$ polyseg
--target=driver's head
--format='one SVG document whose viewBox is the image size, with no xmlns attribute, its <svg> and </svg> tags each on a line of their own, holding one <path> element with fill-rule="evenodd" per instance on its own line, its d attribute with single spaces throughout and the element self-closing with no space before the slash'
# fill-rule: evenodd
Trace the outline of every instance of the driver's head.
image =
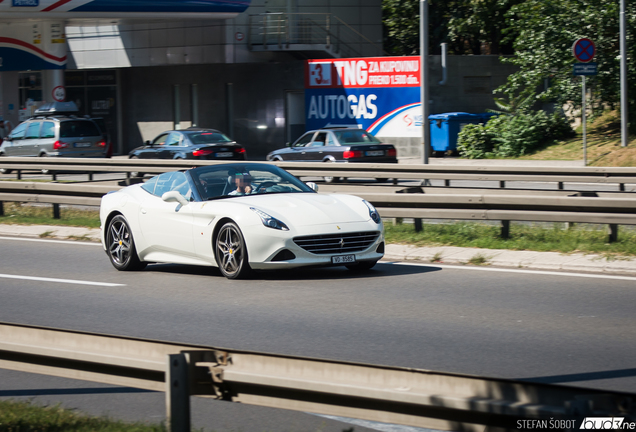
<svg viewBox="0 0 636 432">
<path fill-rule="evenodd" d="M 250 174 L 248 173 L 236 173 L 234 176 L 234 181 L 236 186 L 243 187 L 247 185 L 251 184 L 252 178 Z"/>
</svg>

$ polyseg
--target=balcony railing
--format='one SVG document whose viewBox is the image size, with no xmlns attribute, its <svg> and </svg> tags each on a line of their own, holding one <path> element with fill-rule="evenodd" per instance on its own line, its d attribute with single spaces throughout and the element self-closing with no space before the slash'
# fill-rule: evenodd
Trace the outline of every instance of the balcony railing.
<svg viewBox="0 0 636 432">
<path fill-rule="evenodd" d="M 248 44 L 253 51 L 323 51 L 334 57 L 350 57 L 383 55 L 382 47 L 366 37 L 336 16 L 329 13 L 263 13 L 249 16 L 249 27 Z"/>
</svg>

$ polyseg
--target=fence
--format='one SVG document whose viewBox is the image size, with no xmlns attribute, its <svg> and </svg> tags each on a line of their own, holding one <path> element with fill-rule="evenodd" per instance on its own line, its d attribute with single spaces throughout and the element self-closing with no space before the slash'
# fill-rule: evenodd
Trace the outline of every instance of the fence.
<svg viewBox="0 0 636 432">
<path fill-rule="evenodd" d="M 500 189 L 443 193 L 426 193 L 426 187 L 393 188 L 393 191 L 408 193 L 391 193 L 377 192 L 377 188 L 367 188 L 356 193 L 376 206 L 384 218 L 415 218 L 417 230 L 421 225 L 421 219 L 498 220 L 502 222 L 501 235 L 507 238 L 511 221 L 574 222 L 609 225 L 609 242 L 617 240 L 619 225 L 636 225 L 636 198 L 629 192 L 602 195 L 594 192 L 569 193 L 565 191 L 554 193 L 541 192 L 541 196 L 519 191 L 504 193 Z M 500 167 L 456 167 L 416 165 L 291 163 L 279 162 L 275 163 L 295 175 L 308 177 L 337 176 L 353 178 L 391 178 L 423 181 L 432 178 L 444 179 L 448 184 L 452 179 L 499 181 L 501 188 L 509 181 L 543 182 L 557 182 L 562 191 L 564 183 L 577 183 L 616 184 L 619 191 L 625 191 L 625 184 L 636 183 L 636 168 L 561 168 L 558 174 L 549 168 L 524 169 Z M 0 168 L 19 172 L 46 167 L 49 171 L 94 172 L 126 172 L 130 181 L 130 172 L 156 173 L 218 163 L 197 161 L 143 161 L 127 159 L 105 160 L 70 159 L 48 160 L 35 164 L 33 158 L 0 158 Z M 0 182 L 0 201 L 42 202 L 54 204 L 54 212 L 59 218 L 59 204 L 99 205 L 99 198 L 113 188 L 93 185 L 73 185 L 23 182 Z M 453 188 L 443 188 L 450 192 Z"/>
<path fill-rule="evenodd" d="M 483 426 L 517 429 L 520 421 L 534 420 L 568 422 L 568 429 L 576 429 L 584 416 L 617 416 L 631 418 L 636 412 L 636 394 L 449 373 L 418 369 L 385 366 L 234 350 L 213 347 L 90 333 L 6 323 L 0 323 L 0 368 L 166 392 L 166 414 L 171 431 L 190 431 L 190 396 L 205 396 L 227 401 L 436 429 L 476 431 L 483 430 Z"/>
<path fill-rule="evenodd" d="M 428 180 L 443 180 L 447 187 L 452 186 L 452 182 L 458 180 L 498 182 L 501 188 L 506 188 L 506 182 L 527 182 L 556 183 L 561 190 L 566 183 L 615 184 L 619 191 L 625 191 L 625 184 L 636 184 L 636 168 L 630 167 L 563 167 L 556 170 L 551 167 L 515 167 L 403 164 L 343 163 L 306 163 L 280 161 L 274 163 L 298 176 L 330 177 L 376 179 L 411 180 L 424 182 Z M 54 177 L 58 172 L 99 173 L 122 173 L 141 172 L 151 174 L 156 174 L 172 170 L 186 169 L 196 166 L 224 163 L 214 161 L 182 160 L 97 159 L 75 158 L 38 158 L 0 157 L 0 170 L 16 172 L 19 179 L 22 172 L 40 172 L 45 169 Z"/>
</svg>

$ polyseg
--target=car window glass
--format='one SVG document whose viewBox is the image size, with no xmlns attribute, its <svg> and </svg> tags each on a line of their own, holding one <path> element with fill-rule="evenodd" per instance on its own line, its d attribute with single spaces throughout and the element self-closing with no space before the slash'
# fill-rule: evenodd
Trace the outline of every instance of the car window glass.
<svg viewBox="0 0 636 432">
<path fill-rule="evenodd" d="M 41 122 L 33 122 L 28 125 L 27 132 L 26 131 L 25 139 L 34 139 L 39 138 L 39 131 L 41 124 Z"/>
<path fill-rule="evenodd" d="M 183 172 L 174 172 L 171 181 L 170 191 L 174 191 L 178 192 L 186 198 L 186 199 L 190 200 L 192 194 L 190 186 L 186 176 Z"/>
<path fill-rule="evenodd" d="M 182 134 L 174 132 L 169 134 L 166 140 L 164 145 L 170 146 L 174 146 L 178 145 L 180 141 L 181 135 Z"/>
<path fill-rule="evenodd" d="M 169 134 L 167 133 L 160 135 L 153 140 L 153 145 L 163 145 L 165 142 Z"/>
<path fill-rule="evenodd" d="M 19 125 L 18 125 L 9 135 L 12 140 L 19 140 L 23 139 L 28 123 L 23 123 Z"/>
<path fill-rule="evenodd" d="M 381 142 L 373 136 L 367 132 L 363 130 L 345 130 L 341 131 L 334 132 L 341 145 L 350 144 L 377 144 Z"/>
<path fill-rule="evenodd" d="M 41 139 L 42 138 L 55 138 L 55 122 L 45 121 L 43 124 L 40 134 Z"/>
<path fill-rule="evenodd" d="M 325 132 L 321 132 L 316 134 L 316 136 L 310 145 L 313 147 L 320 146 L 324 146 L 326 141 L 327 133 Z"/>
<path fill-rule="evenodd" d="M 95 123 L 89 120 L 74 120 L 72 121 L 65 121 L 60 123 L 60 138 L 81 137 L 91 136 L 92 137 L 98 137 L 102 135 Z"/>
<path fill-rule="evenodd" d="M 148 192 L 152 194 L 154 194 L 154 190 L 157 183 L 157 180 L 159 176 L 155 176 L 150 179 L 144 183 L 141 187 Z"/>
<path fill-rule="evenodd" d="M 264 166 L 260 164 L 234 164 L 230 167 L 221 165 L 201 167 L 189 171 L 202 199 L 207 200 L 218 198 L 230 198 L 235 195 L 231 193 L 237 189 L 236 177 L 249 178 L 249 184 L 252 188 L 252 194 L 315 192 L 301 181 L 287 172 L 273 165 Z"/>
<path fill-rule="evenodd" d="M 332 146 L 337 145 L 335 141 L 334 140 L 333 136 L 330 132 L 328 135 L 327 133 L 327 139 L 325 145 L 330 146 Z"/>
<path fill-rule="evenodd" d="M 197 144 L 220 143 L 231 142 L 232 140 L 223 134 L 219 132 L 199 132 L 195 133 L 187 133 L 187 135 L 192 144 Z"/>
<path fill-rule="evenodd" d="M 172 182 L 175 172 L 168 172 L 162 174 L 157 177 L 157 183 L 154 190 L 154 195 L 160 197 L 166 192 L 170 191 L 172 186 Z"/>
<path fill-rule="evenodd" d="M 304 135 L 294 143 L 293 147 L 302 147 L 308 144 L 311 140 L 315 132 L 311 132 Z"/>
</svg>

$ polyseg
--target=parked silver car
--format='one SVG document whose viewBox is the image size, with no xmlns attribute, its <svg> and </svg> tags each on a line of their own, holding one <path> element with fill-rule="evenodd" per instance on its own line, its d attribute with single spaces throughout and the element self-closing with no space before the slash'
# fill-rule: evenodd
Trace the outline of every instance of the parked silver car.
<svg viewBox="0 0 636 432">
<path fill-rule="evenodd" d="M 12 132 L 5 138 L 0 149 L 0 155 L 9 156 L 58 157 L 104 157 L 107 144 L 103 134 L 96 123 L 88 118 L 80 118 L 69 114 L 72 107 L 58 104 L 57 106 L 44 106 L 35 112 L 35 116 L 23 122 L 14 128 Z"/>
</svg>

